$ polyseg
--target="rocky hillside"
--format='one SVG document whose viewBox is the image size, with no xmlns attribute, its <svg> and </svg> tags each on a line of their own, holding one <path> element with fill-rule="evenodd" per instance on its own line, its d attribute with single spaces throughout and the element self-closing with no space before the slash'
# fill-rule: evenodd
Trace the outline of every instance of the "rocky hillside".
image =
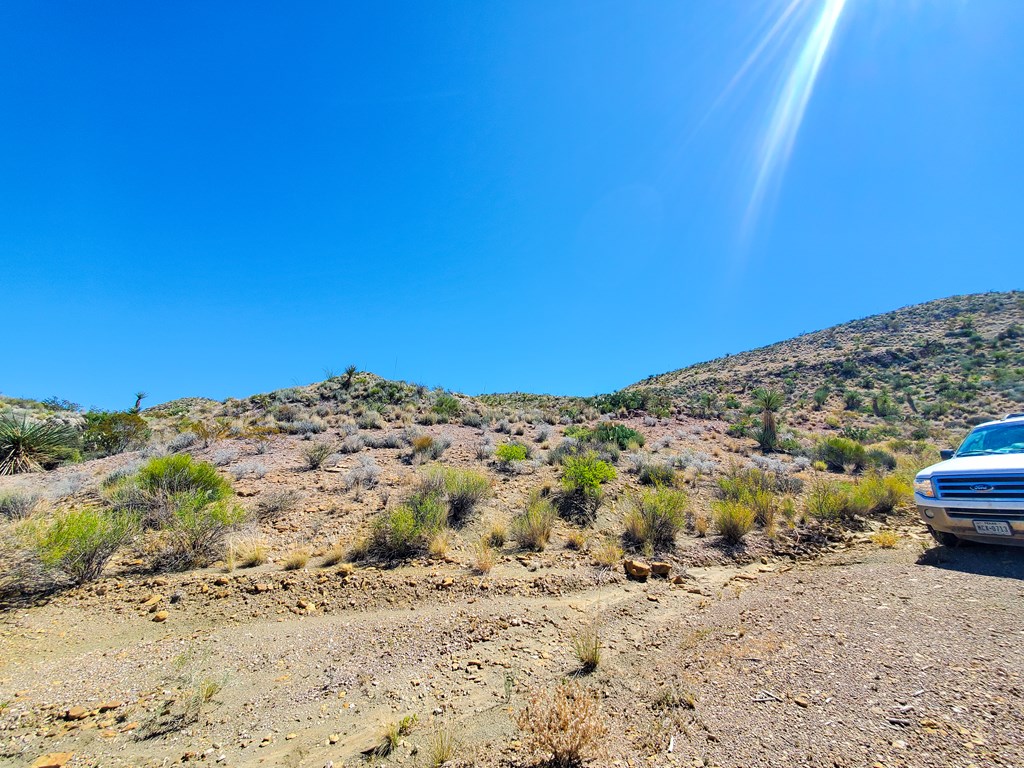
<svg viewBox="0 0 1024 768">
<path fill-rule="evenodd" d="M 942 426 L 955 429 L 1012 411 L 1024 410 L 1024 293 L 1015 291 L 950 297 L 854 321 L 760 348 L 648 378 L 626 389 L 651 401 L 668 400 L 676 407 L 710 415 L 739 413 L 752 389 L 765 387 L 784 391 L 791 422 L 822 426 L 837 422 L 877 425 L 888 423 L 901 430 Z"/>
</svg>

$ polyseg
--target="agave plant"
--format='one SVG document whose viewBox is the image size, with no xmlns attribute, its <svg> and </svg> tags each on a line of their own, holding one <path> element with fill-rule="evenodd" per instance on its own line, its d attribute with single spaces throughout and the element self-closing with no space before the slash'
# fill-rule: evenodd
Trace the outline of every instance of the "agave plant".
<svg viewBox="0 0 1024 768">
<path fill-rule="evenodd" d="M 0 475 L 9 475 L 42 470 L 46 464 L 54 460 L 62 448 L 70 444 L 74 436 L 74 432 L 70 427 L 52 422 L 42 422 L 30 423 L 24 418 L 19 422 L 11 416 L 0 417 Z"/>
</svg>

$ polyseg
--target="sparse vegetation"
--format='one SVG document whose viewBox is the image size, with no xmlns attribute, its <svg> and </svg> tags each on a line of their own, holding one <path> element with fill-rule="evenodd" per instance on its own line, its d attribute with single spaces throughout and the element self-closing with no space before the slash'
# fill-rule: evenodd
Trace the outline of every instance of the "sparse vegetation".
<svg viewBox="0 0 1024 768">
<path fill-rule="evenodd" d="M 685 492 L 669 488 L 657 488 L 652 491 L 645 491 L 631 498 L 624 520 L 626 540 L 634 547 L 639 548 L 647 547 L 654 550 L 674 547 L 676 535 L 685 527 L 688 504 L 688 500 Z"/>
<path fill-rule="evenodd" d="M 105 510 L 94 507 L 82 507 L 76 509 L 60 510 L 49 519 L 25 521 L 19 533 L 36 557 L 45 572 L 53 574 L 59 581 L 81 584 L 96 579 L 115 552 L 138 532 L 138 518 L 131 513 Z"/>
<path fill-rule="evenodd" d="M 521 548 L 536 551 L 544 550 L 550 539 L 557 515 L 549 497 L 535 490 L 529 497 L 524 510 L 513 519 L 511 529 L 513 537 Z"/>
<path fill-rule="evenodd" d="M 599 631 L 595 624 L 587 624 L 573 637 L 572 648 L 575 656 L 580 665 L 580 671 L 587 674 L 596 670 L 600 662 L 602 645 Z"/>
<path fill-rule="evenodd" d="M 740 543 L 749 532 L 753 529 L 756 518 L 754 511 L 748 506 L 742 502 L 726 499 L 713 502 L 713 518 L 717 529 L 727 542 L 734 545 Z"/>
<path fill-rule="evenodd" d="M 581 765 L 585 759 L 600 756 L 600 742 L 608 731 L 596 695 L 575 682 L 562 682 L 554 686 L 530 688 L 526 704 L 515 716 L 516 724 L 522 732 L 524 744 L 528 751 L 543 757 L 552 768 L 574 768 Z"/>
<path fill-rule="evenodd" d="M 558 509 L 560 514 L 567 519 L 583 523 L 592 523 L 603 497 L 601 486 L 616 477 L 614 467 L 599 458 L 593 451 L 577 456 L 567 457 L 563 462 L 562 481 L 562 491 L 558 497 Z"/>
</svg>

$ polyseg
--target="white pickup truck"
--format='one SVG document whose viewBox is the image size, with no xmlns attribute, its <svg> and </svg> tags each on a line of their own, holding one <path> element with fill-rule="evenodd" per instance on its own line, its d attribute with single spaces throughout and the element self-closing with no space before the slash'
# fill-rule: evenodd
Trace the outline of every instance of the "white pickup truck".
<svg viewBox="0 0 1024 768">
<path fill-rule="evenodd" d="M 915 500 L 921 517 L 936 540 L 945 545 L 953 545 L 960 539 L 989 543 L 1024 546 L 1024 413 L 1014 413 L 999 421 L 988 422 L 975 427 L 956 450 L 942 451 L 943 461 L 923 469 L 917 474 L 914 484 Z"/>
</svg>

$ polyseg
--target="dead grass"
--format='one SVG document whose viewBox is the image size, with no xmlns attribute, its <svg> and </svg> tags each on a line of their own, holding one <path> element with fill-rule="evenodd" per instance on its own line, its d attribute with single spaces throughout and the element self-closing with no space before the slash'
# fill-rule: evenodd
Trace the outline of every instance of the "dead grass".
<svg viewBox="0 0 1024 768">
<path fill-rule="evenodd" d="M 596 694 L 575 682 L 564 681 L 555 686 L 535 687 L 528 691 L 526 704 L 514 717 L 515 723 L 522 732 L 524 745 L 530 753 L 542 757 L 554 768 L 573 768 L 587 759 L 601 757 L 601 741 L 608 731 Z"/>
<path fill-rule="evenodd" d="M 282 564 L 282 568 L 287 571 L 304 569 L 309 561 L 310 557 L 309 552 L 304 549 L 299 549 L 292 552 L 287 556 Z"/>
<path fill-rule="evenodd" d="M 876 532 L 871 538 L 874 543 L 881 548 L 886 549 L 891 549 L 896 548 L 900 540 L 900 536 L 896 531 L 889 529 L 884 529 Z"/>
</svg>

